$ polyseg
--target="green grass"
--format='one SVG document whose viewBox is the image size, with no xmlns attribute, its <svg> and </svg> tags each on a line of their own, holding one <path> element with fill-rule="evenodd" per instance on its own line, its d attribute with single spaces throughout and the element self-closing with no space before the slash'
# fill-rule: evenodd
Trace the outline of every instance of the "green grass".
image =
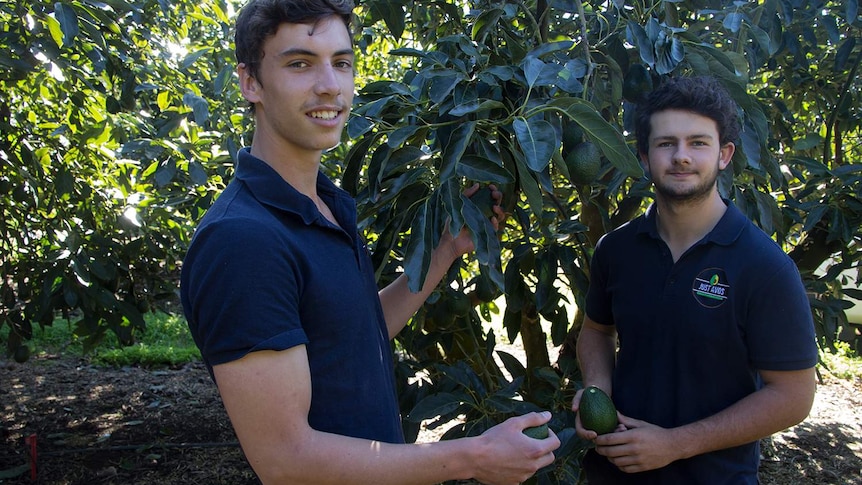
<svg viewBox="0 0 862 485">
<path fill-rule="evenodd" d="M 44 328 L 34 327 L 33 338 L 26 344 L 30 347 L 33 356 L 61 355 L 67 357 L 79 357 L 86 358 L 96 365 L 121 367 L 125 366 L 138 365 L 150 367 L 169 366 L 200 360 L 200 353 L 193 341 L 183 317 L 159 312 L 145 314 L 146 331 L 135 336 L 136 342 L 130 346 L 121 345 L 114 333 L 109 330 L 103 339 L 91 352 L 85 353 L 83 344 L 84 338 L 74 334 L 74 323 L 61 319 L 55 320 L 52 325 Z M 0 331 L 0 342 L 5 343 L 8 333 L 8 327 L 4 326 Z"/>
<path fill-rule="evenodd" d="M 836 342 L 835 346 L 836 348 L 835 352 L 821 351 L 821 360 L 826 369 L 834 376 L 843 379 L 847 379 L 862 378 L 862 358 L 850 348 L 850 344 L 843 342 Z"/>
<path fill-rule="evenodd" d="M 27 342 L 34 356 L 58 355 L 68 357 L 79 357 L 88 359 L 96 365 L 119 367 L 137 365 L 150 367 L 169 366 L 200 360 L 200 353 L 193 341 L 184 318 L 179 315 L 172 315 L 161 312 L 145 314 L 146 330 L 142 335 L 136 335 L 136 342 L 130 346 L 122 346 L 111 330 L 106 333 L 104 338 L 90 353 L 84 353 L 83 338 L 74 334 L 74 324 L 59 318 L 50 326 L 43 328 L 35 327 L 32 340 Z M 862 357 L 853 351 L 847 343 L 837 342 L 835 352 L 821 351 L 821 362 L 829 373 L 841 379 L 862 378 Z M 5 348 L 9 327 L 4 325 L 0 330 L 0 348 Z M 497 328 L 498 336 L 504 335 L 501 328 Z"/>
</svg>

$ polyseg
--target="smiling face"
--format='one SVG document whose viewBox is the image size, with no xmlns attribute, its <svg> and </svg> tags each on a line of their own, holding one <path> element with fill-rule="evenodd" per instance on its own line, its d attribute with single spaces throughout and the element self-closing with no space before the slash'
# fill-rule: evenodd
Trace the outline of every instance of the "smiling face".
<svg viewBox="0 0 862 485">
<path fill-rule="evenodd" d="M 319 160 L 321 152 L 338 144 L 352 104 L 354 85 L 354 55 L 348 30 L 341 18 L 332 15 L 312 24 L 281 24 L 276 33 L 265 41 L 257 77 L 253 77 L 243 63 L 238 66 L 242 95 L 255 106 L 255 135 L 252 149 L 263 155 L 264 159 L 275 154 L 281 159 L 289 157 L 299 160 Z"/>
<path fill-rule="evenodd" d="M 702 200 L 717 193 L 716 181 L 720 171 L 725 169 L 731 160 L 735 148 L 733 142 L 721 145 L 715 120 L 689 111 L 671 109 L 653 113 L 650 120 L 651 129 L 648 144 L 648 154 L 641 153 L 641 158 L 645 169 L 652 179 L 658 197 L 670 202 L 695 201 Z"/>
</svg>

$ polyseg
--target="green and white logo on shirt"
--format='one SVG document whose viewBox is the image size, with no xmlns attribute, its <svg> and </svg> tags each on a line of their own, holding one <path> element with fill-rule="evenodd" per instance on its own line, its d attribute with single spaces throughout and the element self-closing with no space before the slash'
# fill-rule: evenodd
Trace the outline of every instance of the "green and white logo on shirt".
<svg viewBox="0 0 862 485">
<path fill-rule="evenodd" d="M 708 268 L 700 272 L 695 278 L 692 285 L 692 290 L 694 298 L 702 305 L 709 308 L 714 308 L 720 306 L 728 299 L 730 291 L 730 286 L 724 270 L 717 268 Z"/>
</svg>

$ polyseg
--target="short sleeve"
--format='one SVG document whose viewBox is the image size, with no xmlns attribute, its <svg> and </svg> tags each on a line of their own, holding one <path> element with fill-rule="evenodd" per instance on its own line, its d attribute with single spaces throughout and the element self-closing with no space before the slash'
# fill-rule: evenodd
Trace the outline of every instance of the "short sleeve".
<svg viewBox="0 0 862 485">
<path fill-rule="evenodd" d="M 606 254 L 608 241 L 608 236 L 606 233 L 597 243 L 591 260 L 590 271 L 590 281 L 585 302 L 585 314 L 596 323 L 603 325 L 614 325 L 610 296 L 607 290 L 607 279 L 609 272 L 608 262 L 604 256 Z"/>
<path fill-rule="evenodd" d="M 792 260 L 786 258 L 784 263 L 774 272 L 760 283 L 748 303 L 748 315 L 746 329 L 746 337 L 751 363 L 756 369 L 773 370 L 799 370 L 813 367 L 818 362 L 818 353 L 810 304 L 799 274 Z"/>
<path fill-rule="evenodd" d="M 254 220 L 238 218 L 226 218 L 200 228 L 184 263 L 183 276 L 187 297 L 184 303 L 191 330 L 205 360 L 211 366 L 238 359 L 255 350 L 282 350 L 308 342 L 301 325 L 298 308 L 300 286 L 299 273 L 286 245 L 281 243 L 275 231 Z"/>
</svg>

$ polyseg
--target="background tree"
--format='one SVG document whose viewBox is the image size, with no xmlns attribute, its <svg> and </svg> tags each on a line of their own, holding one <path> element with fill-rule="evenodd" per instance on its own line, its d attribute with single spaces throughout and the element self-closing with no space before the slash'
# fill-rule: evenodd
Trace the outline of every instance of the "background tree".
<svg viewBox="0 0 862 485">
<path fill-rule="evenodd" d="M 7 349 L 12 352 L 31 336 L 33 322 L 49 326 L 59 311 L 69 319 L 88 347 L 98 342 L 107 328 L 115 332 L 122 342 L 130 343 L 143 324 L 142 312 L 173 298 L 177 287 L 176 270 L 192 231 L 192 222 L 206 209 L 231 170 L 231 155 L 240 143 L 243 120 L 234 79 L 229 30 L 233 13 L 225 3 L 177 1 L 171 2 L 113 0 L 108 2 L 3 2 L 0 6 L 0 93 L 0 165 L 2 297 L 0 323 L 10 327 Z"/>
</svg>

